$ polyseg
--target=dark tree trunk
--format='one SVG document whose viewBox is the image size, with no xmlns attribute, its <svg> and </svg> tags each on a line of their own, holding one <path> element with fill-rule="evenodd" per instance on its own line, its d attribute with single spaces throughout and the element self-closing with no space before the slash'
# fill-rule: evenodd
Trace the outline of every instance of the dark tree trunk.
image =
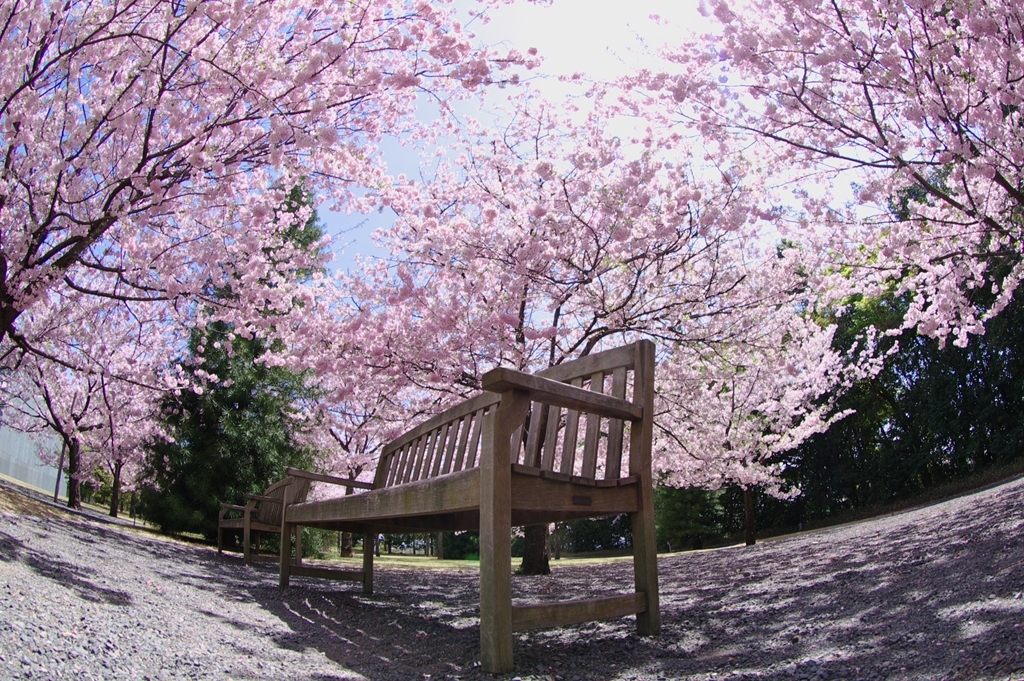
<svg viewBox="0 0 1024 681">
<path fill-rule="evenodd" d="M 756 541 L 755 509 L 754 500 L 754 491 L 749 488 L 744 488 L 743 491 L 745 525 L 745 542 L 747 546 L 755 545 Z"/>
<path fill-rule="evenodd" d="M 525 526 L 524 531 L 524 549 L 523 558 L 519 571 L 523 575 L 550 575 L 549 555 L 549 524 Z M 541 409 L 539 416 L 536 411 L 531 413 L 523 430 L 524 445 L 529 430 L 535 427 L 541 435 L 537 448 L 537 459 L 524 462 L 528 465 L 540 467 L 541 463 L 539 459 L 544 443 L 548 413 L 548 409 Z M 538 419 L 536 424 L 529 422 L 533 419 Z"/>
<path fill-rule="evenodd" d="M 550 574 L 548 543 L 549 535 L 547 524 L 526 526 L 524 530 L 524 553 L 519 572 L 525 575 L 546 575 Z"/>
<path fill-rule="evenodd" d="M 81 458 L 80 455 L 80 446 L 77 439 L 72 439 L 68 445 L 67 469 L 68 475 L 67 485 L 68 495 L 68 508 L 77 509 L 81 509 L 82 505 L 81 498 L 81 488 L 79 479 Z"/>
<path fill-rule="evenodd" d="M 438 560 L 443 560 L 444 558 L 443 537 L 443 533 L 438 532 L 436 536 L 436 556 Z"/>
<path fill-rule="evenodd" d="M 59 500 L 59 494 L 61 483 L 67 446 L 65 442 L 61 450 L 57 471 L 56 485 L 55 486 L 53 500 L 56 504 Z"/>
<path fill-rule="evenodd" d="M 123 466 L 123 461 L 117 461 L 114 466 L 112 473 L 113 474 L 111 498 L 110 502 L 109 513 L 111 517 L 117 518 L 119 510 L 121 487 L 121 474 Z"/>
</svg>

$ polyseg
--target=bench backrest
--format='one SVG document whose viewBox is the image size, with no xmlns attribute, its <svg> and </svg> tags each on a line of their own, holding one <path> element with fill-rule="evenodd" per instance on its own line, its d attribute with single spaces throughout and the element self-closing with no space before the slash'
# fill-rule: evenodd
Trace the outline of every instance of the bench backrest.
<svg viewBox="0 0 1024 681">
<path fill-rule="evenodd" d="M 625 424 L 620 420 L 534 402 L 524 423 L 513 437 L 513 462 L 557 475 L 581 477 L 592 480 L 614 480 L 630 476 L 630 464 L 623 456 L 626 430 L 640 424 Z M 501 395 L 485 393 L 457 405 L 434 417 L 390 443 L 383 451 L 374 482 L 375 487 L 387 487 L 438 476 L 478 466 L 482 417 L 497 407 Z M 538 376 L 643 404 L 651 393 L 637 382 L 637 368 L 641 344 L 649 341 L 640 342 L 591 355 L 538 372 Z M 653 371 L 647 377 L 641 369 L 640 382 L 653 382 Z"/>
<path fill-rule="evenodd" d="M 286 504 L 301 503 L 305 501 L 310 487 L 310 479 L 288 476 L 270 485 L 261 496 L 282 500 L 283 503 L 273 503 L 262 501 L 258 503 L 257 518 L 259 522 L 274 525 L 280 525 L 283 506 Z"/>
</svg>

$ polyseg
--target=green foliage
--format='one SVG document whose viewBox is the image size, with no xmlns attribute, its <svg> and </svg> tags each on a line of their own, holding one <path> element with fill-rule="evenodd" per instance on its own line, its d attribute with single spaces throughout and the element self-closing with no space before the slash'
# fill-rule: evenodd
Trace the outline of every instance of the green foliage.
<svg viewBox="0 0 1024 681">
<path fill-rule="evenodd" d="M 162 404 L 162 417 L 173 440 L 152 442 L 147 458 L 144 484 L 141 489 L 141 512 L 165 532 L 191 532 L 215 539 L 220 502 L 244 504 L 248 493 L 261 493 L 271 482 L 284 477 L 287 466 L 311 468 L 315 454 L 298 444 L 297 436 L 305 421 L 294 417 L 302 404 L 315 398 L 303 375 L 259 361 L 271 349 L 264 340 L 235 335 L 230 327 L 220 322 L 192 330 L 187 357 L 180 362 L 197 388 L 167 397 Z M 294 187 L 275 217 L 284 240 L 314 255 L 324 231 L 314 211 L 299 228 L 290 217 L 311 206 L 311 196 L 300 187 Z M 231 289 L 211 291 L 211 295 L 226 301 L 234 297 Z M 319 535 L 309 537 L 309 551 L 321 552 Z M 299 281 L 312 275 L 308 269 L 294 269 L 291 274 Z"/>
<path fill-rule="evenodd" d="M 92 478 L 90 482 L 92 489 L 90 492 L 90 501 L 99 505 L 109 506 L 113 492 L 113 475 L 102 466 L 96 466 L 93 470 Z"/>
<path fill-rule="evenodd" d="M 468 531 L 466 532 L 454 532 L 444 533 L 443 540 L 444 558 L 454 560 L 479 560 L 479 533 L 476 531 Z"/>
<path fill-rule="evenodd" d="M 721 492 L 694 488 L 676 488 L 664 486 L 656 486 L 654 496 L 657 539 L 659 548 L 666 550 L 695 549 L 702 548 L 708 540 L 720 538 L 724 529 L 723 506 L 721 502 Z"/>
<path fill-rule="evenodd" d="M 985 475 L 987 471 L 1011 467 L 1024 459 L 1024 339 L 1024 298 L 1017 296 L 1005 310 L 987 323 L 985 336 L 973 336 L 968 347 L 940 346 L 937 340 L 906 330 L 880 340 L 884 351 L 899 345 L 877 377 L 857 384 L 839 399 L 837 408 L 854 412 L 780 458 L 784 479 L 802 490 L 794 500 L 777 500 L 763 494 L 754 495 L 758 532 L 766 534 L 820 525 L 931 495 L 932 490 L 956 487 L 961 480 Z M 741 490 L 729 488 L 714 492 L 657 488 L 655 497 L 659 547 L 687 548 L 738 541 L 743 529 L 743 499 Z M 845 351 L 870 325 L 882 330 L 899 329 L 908 303 L 907 299 L 891 295 L 852 301 L 847 313 L 824 320 L 839 324 L 834 346 Z M 982 308 L 992 303 L 990 294 L 976 292 L 977 304 Z"/>
<path fill-rule="evenodd" d="M 513 528 L 513 534 L 511 540 L 511 546 L 510 550 L 512 558 L 522 558 L 525 551 L 525 539 L 521 528 Z"/>
<path fill-rule="evenodd" d="M 329 551 L 329 547 L 336 543 L 340 533 L 335 531 L 309 527 L 302 527 L 302 554 L 303 558 L 311 558 L 322 559 L 326 557 Z M 279 542 L 281 535 L 273 534 L 268 536 Z M 279 544 L 273 548 L 276 553 L 279 549 Z"/>
<path fill-rule="evenodd" d="M 203 370 L 217 375 L 220 380 L 216 385 L 208 385 L 201 395 L 191 389 L 165 399 L 162 412 L 174 440 L 153 442 L 147 461 L 147 484 L 141 491 L 144 515 L 166 532 L 195 532 L 214 539 L 220 502 L 244 504 L 246 494 L 260 492 L 271 482 L 284 476 L 287 466 L 311 467 L 314 454 L 295 443 L 299 420 L 292 418 L 297 404 L 312 397 L 302 377 L 280 367 L 267 367 L 258 360 L 265 351 L 263 341 L 236 337 L 231 344 L 231 355 L 227 349 L 229 329 L 222 325 L 213 325 L 204 332 L 195 330 L 190 341 L 191 354 L 204 356 Z M 186 363 L 194 372 L 196 364 Z"/>
<path fill-rule="evenodd" d="M 627 514 L 619 515 L 596 519 L 584 519 L 569 521 L 562 525 L 559 539 L 562 543 L 562 550 L 569 553 L 586 553 L 602 551 L 614 551 L 632 548 L 631 522 Z"/>
<path fill-rule="evenodd" d="M 803 494 L 791 504 L 797 511 L 788 515 L 801 521 L 827 517 L 854 509 L 886 504 L 916 496 L 932 488 L 1020 458 L 1024 441 L 1024 420 L 1019 418 L 1024 402 L 1024 306 L 1017 297 L 1004 311 L 986 324 L 986 335 L 972 337 L 968 348 L 940 347 L 938 341 L 904 330 L 898 338 L 899 348 L 876 378 L 853 387 L 838 403 L 841 409 L 852 409 L 856 412 L 785 456 L 786 478 L 801 487 Z M 841 332 L 836 338 L 840 347 L 868 324 L 890 329 L 907 304 L 902 300 L 890 297 L 858 302 L 852 314 L 838 319 Z"/>
<path fill-rule="evenodd" d="M 312 254 L 324 235 L 323 226 L 315 212 L 301 227 L 292 223 L 289 217 L 301 210 L 312 206 L 313 196 L 300 186 L 295 186 L 290 191 L 274 220 L 279 224 L 283 223 L 283 227 L 279 232 L 283 240 Z M 291 273 L 297 281 L 308 281 L 316 270 L 308 268 L 291 269 Z M 264 252 L 278 262 L 286 262 L 273 254 L 273 249 L 264 248 Z"/>
</svg>

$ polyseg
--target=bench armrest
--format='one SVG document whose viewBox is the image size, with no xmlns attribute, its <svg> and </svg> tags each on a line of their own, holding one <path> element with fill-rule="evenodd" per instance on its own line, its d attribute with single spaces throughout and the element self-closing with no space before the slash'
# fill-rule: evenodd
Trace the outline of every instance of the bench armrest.
<svg viewBox="0 0 1024 681">
<path fill-rule="evenodd" d="M 348 487 L 363 489 L 374 489 L 373 484 L 361 481 L 311 472 L 300 469 L 288 467 L 287 472 L 288 476 L 299 477 L 317 481 L 330 483 Z"/>
<path fill-rule="evenodd" d="M 245 513 L 247 510 L 247 506 L 232 504 L 221 502 L 220 505 L 220 510 L 218 516 L 218 523 L 226 518 L 227 513 L 234 511 Z"/>
<path fill-rule="evenodd" d="M 482 389 L 492 392 L 500 393 L 512 390 L 520 390 L 528 393 L 533 401 L 612 418 L 630 421 L 638 421 L 643 419 L 643 406 L 622 399 L 504 367 L 499 367 L 486 372 L 482 378 Z"/>
<path fill-rule="evenodd" d="M 246 496 L 249 500 L 253 501 L 257 501 L 271 503 L 275 503 L 280 504 L 282 500 L 278 497 L 273 497 L 261 495 L 251 494 L 247 494 Z"/>
</svg>

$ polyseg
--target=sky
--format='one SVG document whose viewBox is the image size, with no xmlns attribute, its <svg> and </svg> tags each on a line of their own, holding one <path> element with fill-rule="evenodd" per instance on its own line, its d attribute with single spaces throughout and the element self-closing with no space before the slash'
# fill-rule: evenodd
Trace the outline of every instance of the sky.
<svg viewBox="0 0 1024 681">
<path fill-rule="evenodd" d="M 703 32 L 711 28 L 697 10 L 697 0 L 555 0 L 548 5 L 521 1 L 490 11 L 492 19 L 488 24 L 469 23 L 465 30 L 475 33 L 480 44 L 519 49 L 522 53 L 534 46 L 545 62 L 533 75 L 541 77 L 534 80 L 550 95 L 557 95 L 557 76 L 578 73 L 590 74 L 603 79 L 610 79 L 628 73 L 648 60 L 644 55 L 690 31 Z M 353 268 L 355 255 L 381 255 L 372 243 L 371 234 L 376 228 L 389 225 L 388 215 L 348 216 L 321 210 L 320 217 L 329 232 L 335 235 L 343 231 L 333 266 L 340 270 Z M 397 170 L 414 176 L 416 159 L 410 156 L 402 157 L 401 148 L 396 145 L 393 150 L 385 152 L 390 165 L 402 166 Z M 456 0 L 456 5 L 467 5 L 473 0 Z"/>
</svg>

